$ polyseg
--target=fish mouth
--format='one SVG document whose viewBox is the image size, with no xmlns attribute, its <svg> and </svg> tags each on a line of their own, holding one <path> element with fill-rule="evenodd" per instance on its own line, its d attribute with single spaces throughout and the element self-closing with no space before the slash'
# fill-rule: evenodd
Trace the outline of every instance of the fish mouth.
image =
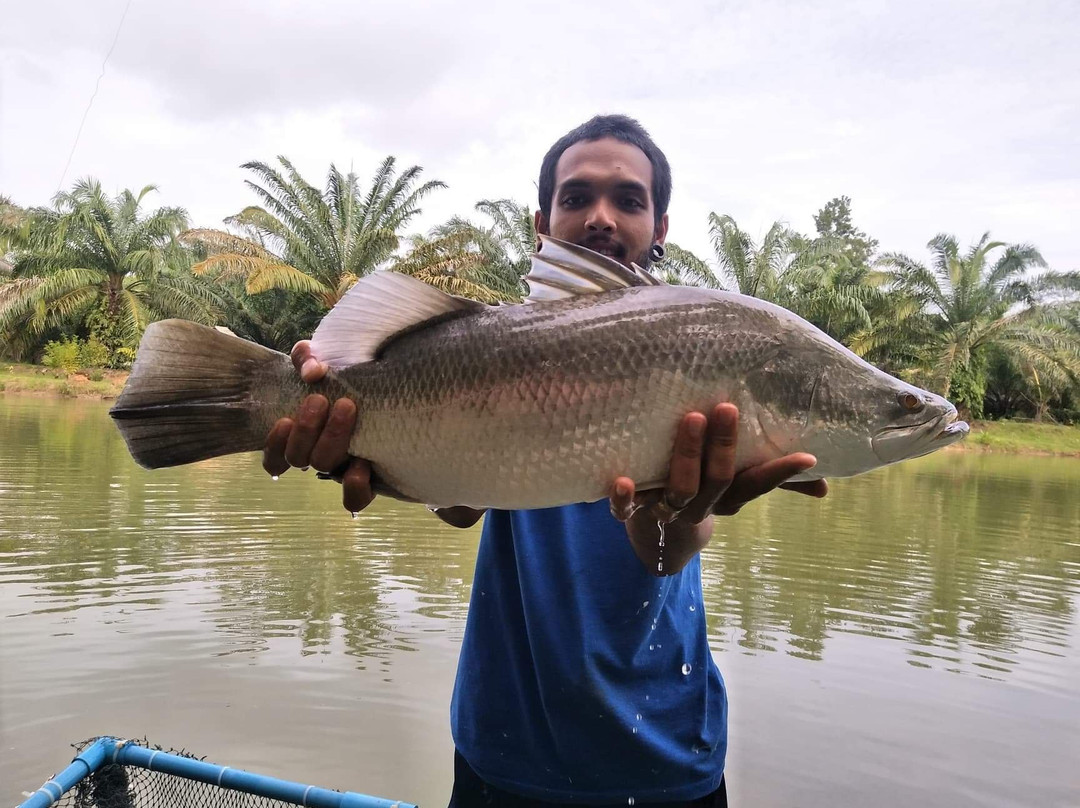
<svg viewBox="0 0 1080 808">
<path fill-rule="evenodd" d="M 970 430 L 968 423 L 957 419 L 959 414 L 951 407 L 950 410 L 937 417 L 917 424 L 887 427 L 872 437 L 873 449 L 880 459 L 887 463 L 891 463 L 923 456 L 957 442 L 966 437 Z"/>
<path fill-rule="evenodd" d="M 932 436 L 926 444 L 924 449 L 916 454 L 912 454 L 911 458 L 921 456 L 957 442 L 966 437 L 970 431 L 969 423 L 957 419 L 959 414 L 953 409 L 940 418 L 936 425 L 936 431 L 931 432 Z"/>
</svg>

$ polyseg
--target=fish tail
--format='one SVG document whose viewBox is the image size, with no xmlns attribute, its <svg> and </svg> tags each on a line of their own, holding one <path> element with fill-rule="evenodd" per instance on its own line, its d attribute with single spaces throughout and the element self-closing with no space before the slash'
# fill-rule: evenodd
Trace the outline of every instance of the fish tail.
<svg viewBox="0 0 1080 808">
<path fill-rule="evenodd" d="M 293 371 L 288 356 L 223 331 L 182 320 L 166 320 L 150 324 L 143 337 L 130 376 L 110 413 L 124 438 L 130 453 L 141 466 L 152 469 L 180 465 L 228 454 L 262 449 L 269 427 L 266 405 L 252 395 L 256 383 Z"/>
</svg>

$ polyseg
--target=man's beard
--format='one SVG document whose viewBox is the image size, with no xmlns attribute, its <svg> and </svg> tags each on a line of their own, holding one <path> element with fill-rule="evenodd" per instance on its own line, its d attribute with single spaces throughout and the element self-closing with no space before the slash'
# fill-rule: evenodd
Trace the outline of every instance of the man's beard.
<svg viewBox="0 0 1080 808">
<path fill-rule="evenodd" d="M 651 263 L 652 265 L 651 252 L 651 247 L 644 251 L 638 259 L 634 262 L 640 267 L 645 270 L 649 270 Z"/>
</svg>

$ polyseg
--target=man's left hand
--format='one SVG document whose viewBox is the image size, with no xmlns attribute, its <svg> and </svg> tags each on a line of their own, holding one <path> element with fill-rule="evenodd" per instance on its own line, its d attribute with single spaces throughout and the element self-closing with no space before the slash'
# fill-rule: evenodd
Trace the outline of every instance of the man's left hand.
<svg viewBox="0 0 1080 808">
<path fill-rule="evenodd" d="M 675 572 L 704 547 L 712 528 L 710 515 L 734 515 L 747 503 L 778 487 L 815 497 L 824 497 L 828 490 L 827 481 L 785 482 L 792 477 L 813 467 L 817 459 L 806 453 L 794 453 L 735 473 L 736 450 L 739 413 L 733 404 L 719 404 L 708 417 L 699 411 L 686 414 L 678 429 L 666 487 L 662 491 L 636 492 L 634 482 L 625 476 L 615 480 L 610 501 L 612 515 L 626 523 L 630 539 L 642 561 L 652 568 L 653 547 L 658 535 L 657 522 L 665 522 L 670 549 L 665 558 L 665 572 Z"/>
</svg>

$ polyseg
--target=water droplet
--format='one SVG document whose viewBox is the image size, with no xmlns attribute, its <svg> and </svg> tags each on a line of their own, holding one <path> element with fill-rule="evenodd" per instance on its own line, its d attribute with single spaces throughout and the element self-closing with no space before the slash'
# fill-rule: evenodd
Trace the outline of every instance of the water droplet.
<svg viewBox="0 0 1080 808">
<path fill-rule="evenodd" d="M 647 600 L 643 602 L 642 607 L 642 608 L 646 608 L 649 604 L 650 601 Z"/>
<path fill-rule="evenodd" d="M 683 675 L 689 675 L 692 670 L 692 666 L 688 663 L 684 663 L 681 669 Z"/>
<path fill-rule="evenodd" d="M 650 643 L 649 649 L 650 651 L 655 650 L 655 645 L 651 644 Z"/>
<path fill-rule="evenodd" d="M 664 561 L 660 560 L 658 562 L 657 569 L 658 573 L 663 571 L 663 562 Z"/>
<path fill-rule="evenodd" d="M 276 482 L 277 481 L 279 480 L 279 475 L 272 475 L 271 479 Z"/>
<path fill-rule="evenodd" d="M 691 612 L 696 611 L 696 607 L 693 605 L 692 604 L 689 608 L 689 609 Z"/>
<path fill-rule="evenodd" d="M 633 806 L 635 803 L 635 798 L 631 796 L 631 797 L 628 798 L 628 805 Z"/>
<path fill-rule="evenodd" d="M 640 721 L 642 719 L 642 715 L 639 713 L 637 713 L 636 716 L 636 720 Z"/>
<path fill-rule="evenodd" d="M 648 696 L 650 695 L 646 695 L 645 698 L 646 701 L 648 701 L 650 697 Z"/>
<path fill-rule="evenodd" d="M 351 512 L 351 518 L 353 519 L 357 519 L 359 514 L 358 512 Z"/>
<path fill-rule="evenodd" d="M 662 648 L 662 644 L 658 643 L 657 646 L 657 648 Z"/>
<path fill-rule="evenodd" d="M 636 734 L 638 733 L 638 729 L 637 727 L 633 727 L 632 730 L 632 734 Z"/>
</svg>

